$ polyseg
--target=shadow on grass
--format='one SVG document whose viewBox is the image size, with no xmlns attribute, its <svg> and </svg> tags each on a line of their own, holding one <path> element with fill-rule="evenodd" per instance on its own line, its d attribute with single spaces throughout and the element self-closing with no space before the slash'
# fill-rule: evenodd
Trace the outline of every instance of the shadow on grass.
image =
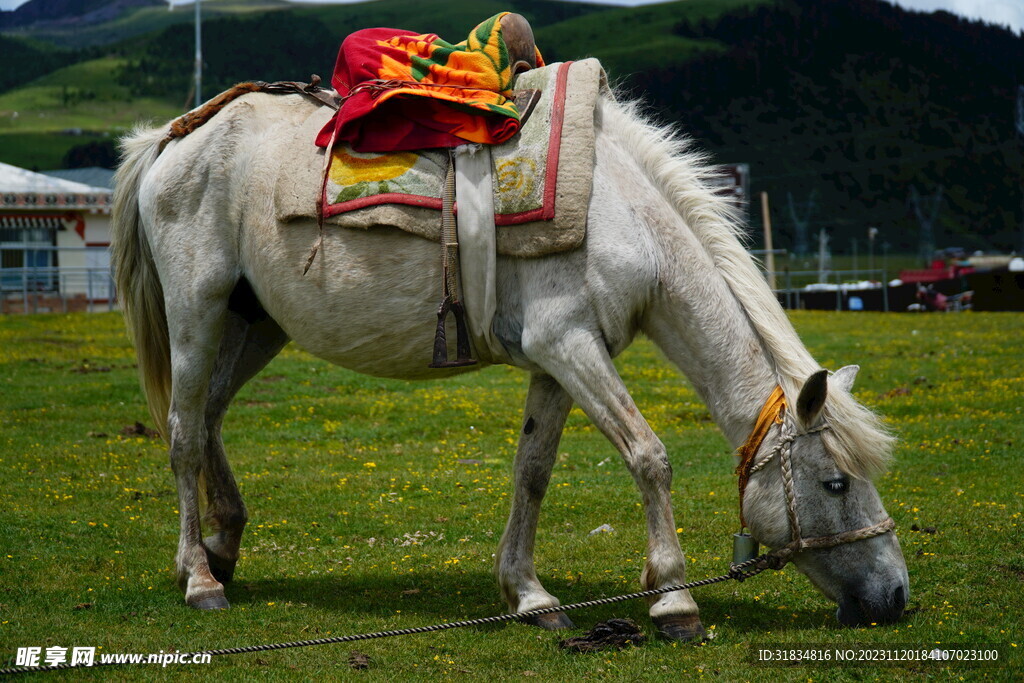
<svg viewBox="0 0 1024 683">
<path fill-rule="evenodd" d="M 504 614 L 507 609 L 493 576 L 484 572 L 452 572 L 427 570 L 417 572 L 415 576 L 357 574 L 273 579 L 237 580 L 227 586 L 227 597 L 234 606 L 257 606 L 269 602 L 297 604 L 352 617 L 356 621 L 367 617 L 394 618 L 397 612 L 415 622 L 400 627 L 474 619 Z M 771 600 L 755 601 L 752 596 L 757 592 L 754 585 L 723 584 L 694 591 L 704 624 L 727 624 L 733 633 L 755 635 L 769 631 L 773 633 L 839 627 L 833 616 L 833 609 L 822 602 L 818 606 L 781 608 Z M 638 599 L 573 611 L 569 615 L 579 628 L 585 629 L 610 618 L 631 618 L 647 630 L 651 630 L 647 602 Z M 550 590 L 557 595 L 564 605 L 637 591 L 638 587 L 624 586 L 620 581 L 581 581 L 573 586 L 558 586 L 556 581 L 548 581 Z M 476 626 L 480 630 L 501 629 L 505 624 Z M 731 596 L 736 590 L 740 597 Z"/>
</svg>

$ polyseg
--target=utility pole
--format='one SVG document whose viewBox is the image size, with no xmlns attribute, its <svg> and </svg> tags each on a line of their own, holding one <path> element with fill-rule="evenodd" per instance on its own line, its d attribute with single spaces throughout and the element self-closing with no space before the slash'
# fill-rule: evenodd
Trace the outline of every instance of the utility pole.
<svg viewBox="0 0 1024 683">
<path fill-rule="evenodd" d="M 869 227 L 868 232 L 869 262 L 869 270 L 873 275 L 874 267 L 874 243 L 879 231 L 878 227 Z M 870 273 L 869 278 L 873 276 Z"/>
<path fill-rule="evenodd" d="M 1016 105 L 1016 113 L 1015 122 L 1016 130 L 1019 135 L 1023 143 L 1024 141 L 1024 86 L 1018 86 Z M 1024 195 L 1022 195 L 1022 206 L 1020 244 L 1020 253 L 1024 254 Z"/>
<path fill-rule="evenodd" d="M 918 192 L 916 186 L 911 185 L 910 190 L 910 202 L 920 226 L 919 253 L 925 264 L 930 263 L 935 249 L 934 227 L 943 194 L 943 186 L 939 184 L 934 195 L 927 199 L 927 206 L 925 201 Z"/>
<path fill-rule="evenodd" d="M 791 192 L 787 192 L 787 202 L 790 216 L 794 225 L 794 253 L 799 257 L 805 257 L 809 252 L 808 226 L 815 207 L 817 189 L 813 188 L 810 193 L 801 216 Z"/>
<path fill-rule="evenodd" d="M 823 283 L 826 282 L 829 275 L 831 264 L 831 256 L 828 246 L 829 238 L 824 228 L 819 231 L 818 266 L 818 281 Z"/>
<path fill-rule="evenodd" d="M 202 65 L 201 20 L 201 0 L 195 0 L 194 4 L 195 16 L 195 106 L 199 107 L 203 101 L 201 95 Z"/>
</svg>

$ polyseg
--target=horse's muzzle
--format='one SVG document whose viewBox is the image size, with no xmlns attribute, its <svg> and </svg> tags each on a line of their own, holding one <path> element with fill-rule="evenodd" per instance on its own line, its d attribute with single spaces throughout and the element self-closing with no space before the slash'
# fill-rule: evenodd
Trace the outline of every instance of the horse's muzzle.
<svg viewBox="0 0 1024 683">
<path fill-rule="evenodd" d="M 836 614 L 838 621 L 843 625 L 848 627 L 877 625 L 894 623 L 902 616 L 907 603 L 908 593 L 908 588 L 903 582 L 899 582 L 896 586 L 888 590 L 851 592 L 847 593 L 839 602 L 839 607 Z"/>
</svg>

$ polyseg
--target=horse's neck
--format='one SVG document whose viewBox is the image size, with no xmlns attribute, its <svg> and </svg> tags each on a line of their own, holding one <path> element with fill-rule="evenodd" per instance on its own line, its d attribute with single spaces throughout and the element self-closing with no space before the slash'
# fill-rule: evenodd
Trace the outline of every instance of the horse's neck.
<svg viewBox="0 0 1024 683">
<path fill-rule="evenodd" d="M 727 438 L 736 447 L 746 439 L 762 406 L 776 384 L 776 370 L 751 322 L 707 253 L 694 236 L 676 219 L 676 225 L 662 231 L 657 238 L 663 250 L 659 272 L 659 286 L 644 322 L 644 331 L 687 376 Z"/>
</svg>

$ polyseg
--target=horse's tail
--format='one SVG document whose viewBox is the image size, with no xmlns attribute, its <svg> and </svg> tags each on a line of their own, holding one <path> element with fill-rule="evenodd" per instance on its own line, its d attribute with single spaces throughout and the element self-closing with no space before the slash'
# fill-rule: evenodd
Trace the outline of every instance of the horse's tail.
<svg viewBox="0 0 1024 683">
<path fill-rule="evenodd" d="M 142 222 L 139 204 L 140 186 L 145 175 L 152 166 L 160 152 L 160 142 L 167 132 L 165 128 L 153 129 L 138 129 L 121 141 L 122 160 L 115 177 L 115 189 L 113 199 L 111 239 L 111 259 L 119 303 L 137 354 L 140 379 L 156 429 L 166 440 L 168 415 L 171 398 L 171 370 L 170 347 L 163 291 Z"/>
</svg>

